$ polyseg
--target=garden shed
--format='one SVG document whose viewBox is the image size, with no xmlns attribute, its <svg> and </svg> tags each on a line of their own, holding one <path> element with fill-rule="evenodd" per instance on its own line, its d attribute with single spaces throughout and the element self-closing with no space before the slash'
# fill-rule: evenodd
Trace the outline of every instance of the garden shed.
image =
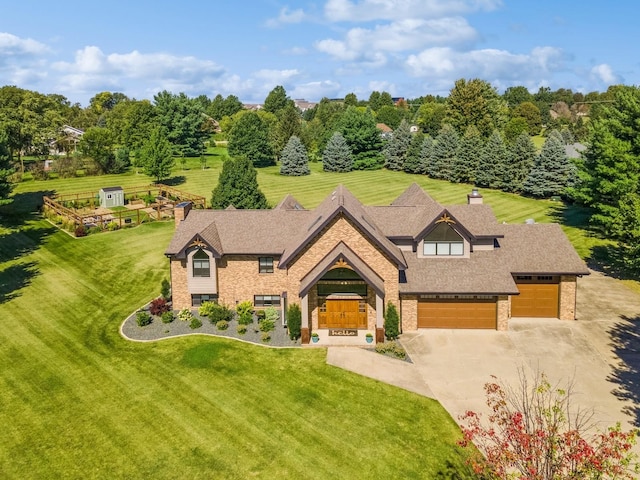
<svg viewBox="0 0 640 480">
<path fill-rule="evenodd" d="M 99 192 L 100 206 L 104 208 L 109 208 L 121 206 L 124 206 L 124 192 L 123 188 L 118 186 L 119 187 L 107 187 L 101 188 Z"/>
</svg>

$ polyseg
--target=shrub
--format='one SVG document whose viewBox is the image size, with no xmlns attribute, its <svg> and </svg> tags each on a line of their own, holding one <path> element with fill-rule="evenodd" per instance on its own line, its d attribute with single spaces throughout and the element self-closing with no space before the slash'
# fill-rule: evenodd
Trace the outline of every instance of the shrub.
<svg viewBox="0 0 640 480">
<path fill-rule="evenodd" d="M 174 313 L 171 311 L 167 311 L 161 314 L 161 319 L 163 323 L 169 323 L 173 322 L 174 318 Z"/>
<path fill-rule="evenodd" d="M 265 342 L 265 343 L 270 341 L 271 339 L 270 333 L 268 332 L 263 332 L 261 336 L 262 341 Z"/>
<path fill-rule="evenodd" d="M 152 323 L 152 317 L 145 311 L 138 311 L 136 315 L 136 321 L 138 326 L 141 327 L 148 325 Z"/>
<path fill-rule="evenodd" d="M 273 322 L 275 324 L 280 318 L 280 316 L 277 310 L 273 307 L 268 307 L 265 311 L 265 320 Z"/>
<path fill-rule="evenodd" d="M 74 233 L 75 237 L 85 237 L 87 234 L 87 232 L 84 226 L 85 225 L 80 225 L 76 227 Z"/>
<path fill-rule="evenodd" d="M 119 226 L 117 222 L 111 221 L 113 222 L 109 222 L 106 227 L 108 229 L 106 230 L 113 231 L 118 230 Z"/>
<path fill-rule="evenodd" d="M 269 332 L 275 330 L 275 324 L 272 320 L 266 319 L 263 320 L 259 322 L 259 327 L 260 331 L 265 332 Z"/>
<path fill-rule="evenodd" d="M 291 304 L 288 308 L 287 313 L 287 322 L 289 333 L 290 339 L 293 340 L 300 338 L 301 332 L 301 311 L 299 305 L 295 304 Z"/>
<path fill-rule="evenodd" d="M 160 297 L 155 299 L 150 303 L 149 310 L 152 315 L 156 316 L 160 316 L 164 313 L 170 310 L 170 307 L 167 302 L 164 298 Z"/>
<path fill-rule="evenodd" d="M 399 334 L 399 318 L 397 310 L 395 306 L 389 301 L 386 311 L 384 315 L 384 321 L 385 335 L 388 340 L 393 340 L 397 338 Z"/>
<path fill-rule="evenodd" d="M 252 323 L 253 323 L 253 316 L 251 312 L 242 312 L 244 313 L 238 315 L 238 322 L 239 324 L 248 325 Z"/>
<path fill-rule="evenodd" d="M 229 326 L 229 323 L 225 320 L 221 320 L 216 323 L 216 328 L 219 330 L 224 331 L 222 330 L 227 330 Z"/>
<path fill-rule="evenodd" d="M 253 304 L 249 301 L 244 301 L 239 303 L 236 307 L 236 311 L 238 315 L 239 316 L 243 316 L 242 315 L 247 313 L 252 314 L 253 310 Z"/>
<path fill-rule="evenodd" d="M 201 327 L 202 325 L 202 324 L 201 320 L 197 317 L 192 317 L 192 318 L 189 325 L 191 329 L 196 329 Z"/>
<path fill-rule="evenodd" d="M 398 342 L 394 341 L 384 343 L 378 343 L 375 348 L 376 352 L 387 355 L 390 355 L 400 359 L 406 359 L 406 352 L 402 346 Z"/>
<path fill-rule="evenodd" d="M 162 298 L 167 299 L 167 301 L 170 297 L 171 287 L 170 283 L 167 279 L 163 279 L 161 283 L 161 290 L 160 290 Z"/>
<path fill-rule="evenodd" d="M 203 302 L 199 310 L 200 315 L 207 316 L 211 322 L 211 323 L 215 324 L 219 321 L 224 320 L 230 322 L 233 318 L 233 311 L 224 305 L 220 305 L 214 302 Z"/>
<path fill-rule="evenodd" d="M 266 316 L 266 312 L 263 310 L 257 310 L 256 312 L 256 316 L 258 320 L 259 321 L 263 320 Z"/>
<path fill-rule="evenodd" d="M 192 312 L 187 308 L 182 309 L 178 314 L 178 318 L 182 321 L 190 321 L 193 317 Z"/>
<path fill-rule="evenodd" d="M 247 325 L 238 324 L 237 327 L 237 332 L 239 335 L 243 335 L 246 334 L 247 329 Z"/>
</svg>

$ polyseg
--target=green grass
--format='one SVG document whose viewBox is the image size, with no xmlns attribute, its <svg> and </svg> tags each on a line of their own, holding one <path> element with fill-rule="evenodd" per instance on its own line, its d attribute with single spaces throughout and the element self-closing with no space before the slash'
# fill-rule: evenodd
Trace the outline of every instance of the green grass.
<svg viewBox="0 0 640 480">
<path fill-rule="evenodd" d="M 3 366 L 0 376 L 0 476 L 4 478 L 238 478 L 432 478 L 457 472 L 465 479 L 464 453 L 455 445 L 460 431 L 442 407 L 435 401 L 326 365 L 324 349 L 275 350 L 201 336 L 144 344 L 127 342 L 118 335 L 119 324 L 129 313 L 159 293 L 160 281 L 168 276 L 168 263 L 162 254 L 174 230 L 170 221 L 76 239 L 53 228 L 32 211 L 43 191 L 86 190 L 89 183 L 102 186 L 105 179 L 83 179 L 20 184 L 14 204 L 0 211 L 0 362 Z M 108 184 L 124 184 L 128 175 L 121 175 Z M 188 181 L 201 181 L 188 171 Z"/>
</svg>

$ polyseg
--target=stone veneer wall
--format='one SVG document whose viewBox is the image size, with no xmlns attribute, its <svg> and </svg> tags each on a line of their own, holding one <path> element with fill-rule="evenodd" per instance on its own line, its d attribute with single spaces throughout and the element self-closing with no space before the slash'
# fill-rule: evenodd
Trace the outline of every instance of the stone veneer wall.
<svg viewBox="0 0 640 480">
<path fill-rule="evenodd" d="M 560 320 L 575 320 L 576 310 L 577 279 L 576 276 L 570 275 L 563 275 L 560 277 L 559 294 L 559 316 Z"/>
<path fill-rule="evenodd" d="M 413 331 L 417 330 L 418 310 L 418 295 L 401 295 L 401 308 L 400 312 L 401 322 L 401 331 Z"/>
<path fill-rule="evenodd" d="M 290 265 L 288 276 L 288 287 L 289 303 L 299 303 L 300 280 L 342 241 L 355 253 L 375 272 L 384 280 L 385 296 L 385 305 L 389 300 L 398 307 L 398 266 L 365 237 L 362 232 L 343 217 L 339 216 L 323 229 L 319 234 L 294 260 Z M 312 312 L 311 304 L 308 311 Z M 373 304 L 375 310 L 375 298 Z"/>
<path fill-rule="evenodd" d="M 274 257 L 274 273 L 259 273 L 259 258 L 269 255 L 227 255 L 217 261 L 219 303 L 235 308 L 236 302 L 249 301 L 254 302 L 254 295 L 280 295 L 287 290 L 287 272 L 278 268 L 278 258 Z"/>
<path fill-rule="evenodd" d="M 184 308 L 191 308 L 191 296 L 188 287 L 186 260 L 183 260 L 172 258 L 170 262 L 172 301 L 174 310 L 180 310 Z"/>
<path fill-rule="evenodd" d="M 497 331 L 508 331 L 508 324 L 510 316 L 510 296 L 498 296 L 497 305 Z"/>
</svg>

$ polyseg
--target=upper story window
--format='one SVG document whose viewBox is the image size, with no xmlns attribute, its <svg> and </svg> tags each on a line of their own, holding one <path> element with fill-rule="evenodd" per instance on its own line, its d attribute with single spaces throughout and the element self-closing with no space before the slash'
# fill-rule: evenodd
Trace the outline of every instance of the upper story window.
<svg viewBox="0 0 640 480">
<path fill-rule="evenodd" d="M 193 270 L 193 277 L 210 277 L 210 259 L 208 255 L 201 248 L 192 256 Z"/>
<path fill-rule="evenodd" d="M 259 260 L 259 273 L 273 273 L 274 271 L 274 261 L 273 257 L 260 257 Z"/>
<path fill-rule="evenodd" d="M 460 256 L 464 255 L 464 242 L 462 238 L 451 226 L 446 223 L 440 223 L 424 238 L 423 254 L 426 256 Z"/>
</svg>

